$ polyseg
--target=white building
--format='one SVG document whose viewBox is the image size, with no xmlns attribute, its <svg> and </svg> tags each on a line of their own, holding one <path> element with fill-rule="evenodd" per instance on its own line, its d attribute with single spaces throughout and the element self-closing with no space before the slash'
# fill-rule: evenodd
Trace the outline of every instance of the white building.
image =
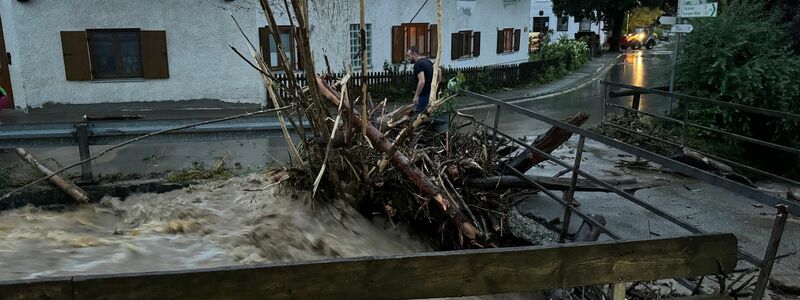
<svg viewBox="0 0 800 300">
<path fill-rule="evenodd" d="M 25 109 L 55 103 L 81 104 L 204 99 L 219 99 L 232 102 L 262 103 L 266 94 L 258 74 L 228 47 L 229 42 L 248 56 L 245 41 L 229 15 L 235 17 L 250 40 L 269 56 L 272 65 L 277 67 L 276 48 L 267 36 L 266 19 L 257 0 L 9 0 L 0 2 L 1 31 L 8 57 L 0 55 L 0 85 L 13 92 L 14 106 Z M 443 0 L 442 65 L 456 67 L 477 66 L 520 62 L 527 60 L 527 37 L 531 0 Z M 381 71 L 384 63 L 401 61 L 407 47 L 416 45 L 424 52 L 429 52 L 436 33 L 436 1 L 416 0 L 367 0 L 368 46 L 371 71 Z M 357 70 L 360 64 L 354 57 L 357 53 L 359 12 L 358 0 L 309 1 L 310 36 L 317 70 L 324 70 L 323 48 L 334 71 L 342 71 L 352 63 Z M 269 0 L 278 19 L 278 28 L 295 67 L 298 59 L 290 34 L 292 27 L 282 1 Z"/>
<path fill-rule="evenodd" d="M 530 13 L 531 17 L 531 32 L 539 32 L 546 33 L 552 30 L 551 40 L 555 41 L 560 38 L 565 37 L 569 39 L 574 39 L 577 32 L 594 32 L 600 35 L 601 41 L 605 41 L 605 34 L 602 30 L 603 22 L 593 22 L 588 20 L 576 18 L 571 16 L 559 16 L 554 13 L 552 1 L 548 0 L 532 0 Z"/>
</svg>

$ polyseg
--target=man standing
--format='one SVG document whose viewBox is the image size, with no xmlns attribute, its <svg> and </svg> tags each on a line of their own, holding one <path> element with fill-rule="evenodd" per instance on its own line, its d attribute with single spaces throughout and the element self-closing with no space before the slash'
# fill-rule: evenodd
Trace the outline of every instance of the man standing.
<svg viewBox="0 0 800 300">
<path fill-rule="evenodd" d="M 417 83 L 413 100 L 413 104 L 415 105 L 415 114 L 418 114 L 424 111 L 428 107 L 431 89 L 431 85 L 433 76 L 433 63 L 426 57 L 421 55 L 418 48 L 416 46 L 412 46 L 407 51 L 406 55 L 408 60 L 414 63 L 414 66 L 412 74 Z"/>
</svg>

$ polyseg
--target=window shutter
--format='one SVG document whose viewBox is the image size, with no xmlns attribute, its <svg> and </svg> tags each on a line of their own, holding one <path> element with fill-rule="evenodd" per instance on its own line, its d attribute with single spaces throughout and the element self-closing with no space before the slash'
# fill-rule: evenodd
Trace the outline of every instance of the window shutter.
<svg viewBox="0 0 800 300">
<path fill-rule="evenodd" d="M 143 72 L 144 78 L 151 79 L 164 79 L 169 78 L 168 56 L 165 31 L 140 31 L 140 38 Z"/>
<path fill-rule="evenodd" d="M 497 39 L 496 52 L 499 54 L 504 52 L 504 31 L 502 30 L 498 30 L 497 33 Z"/>
<path fill-rule="evenodd" d="M 87 81 L 92 79 L 88 46 L 86 31 L 62 31 L 61 33 L 62 51 L 64 61 L 66 80 L 71 81 Z"/>
<path fill-rule="evenodd" d="M 480 49 L 481 45 L 480 41 L 481 33 L 479 32 L 474 32 L 472 36 L 473 42 L 472 57 L 476 57 L 480 56 Z"/>
<path fill-rule="evenodd" d="M 515 29 L 514 32 L 514 42 L 513 47 L 515 52 L 520 50 L 521 34 L 521 30 L 519 29 Z"/>
<path fill-rule="evenodd" d="M 430 40 L 429 43 L 430 49 L 429 53 L 430 53 L 429 57 L 432 58 L 436 58 L 438 45 L 438 26 L 435 24 L 431 25 L 430 24 L 429 35 Z"/>
<path fill-rule="evenodd" d="M 404 44 L 404 34 L 402 26 L 393 26 L 391 30 L 392 30 L 391 35 L 392 43 L 391 41 L 392 47 L 392 63 L 400 63 L 403 61 L 404 51 L 405 53 Z"/>
<path fill-rule="evenodd" d="M 461 57 L 461 51 L 460 47 L 461 43 L 460 34 L 458 33 L 452 33 L 451 36 L 451 60 L 455 60 Z"/>
<path fill-rule="evenodd" d="M 262 57 L 264 61 L 267 66 L 271 66 L 274 65 L 270 61 L 270 51 L 269 47 L 270 33 L 268 27 L 259 27 L 259 42 L 261 50 Z"/>
</svg>

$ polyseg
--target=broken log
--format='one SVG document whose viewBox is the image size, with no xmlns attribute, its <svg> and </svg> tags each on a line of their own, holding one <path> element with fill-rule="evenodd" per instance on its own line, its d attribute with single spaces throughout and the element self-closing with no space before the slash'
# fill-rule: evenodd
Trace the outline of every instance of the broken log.
<svg viewBox="0 0 800 300">
<path fill-rule="evenodd" d="M 490 190 L 515 188 L 524 189 L 538 189 L 537 186 L 515 175 L 508 175 L 504 176 L 497 176 L 473 178 L 467 179 L 465 183 L 467 187 Z M 667 180 L 657 180 L 653 181 L 639 182 L 635 179 L 625 179 L 621 180 L 613 179 L 603 179 L 603 181 L 621 190 L 628 192 L 632 192 L 641 189 L 665 185 L 669 183 Z M 558 178 L 539 176 L 525 176 L 529 179 L 541 185 L 549 190 L 556 190 L 565 191 L 569 190 L 571 178 Z M 579 179 L 576 184 L 576 191 L 591 192 L 614 192 L 611 190 L 596 184 L 589 180 L 583 179 Z"/>
<path fill-rule="evenodd" d="M 16 148 L 15 151 L 19 157 L 33 168 L 39 171 L 49 177 L 48 181 L 63 191 L 75 200 L 82 204 L 85 204 L 89 202 L 89 198 L 84 190 L 71 182 L 54 173 L 52 170 L 43 165 L 23 148 Z"/>
<path fill-rule="evenodd" d="M 573 134 L 572 132 L 554 126 L 544 134 L 539 136 L 532 142 L 531 146 L 544 152 L 550 154 L 565 142 L 570 139 Z M 546 160 L 547 158 L 528 149 L 507 162 L 505 170 L 503 172 L 504 175 L 512 175 L 515 173 L 509 169 L 513 168 L 520 172 L 524 173 L 534 166 Z M 563 121 L 575 126 L 580 126 L 588 120 L 589 114 L 581 112 Z"/>
<path fill-rule="evenodd" d="M 756 186 L 745 176 L 736 172 L 728 165 L 710 158 L 690 149 L 684 147 L 671 157 L 673 159 L 694 167 L 713 173 L 728 179 L 748 185 L 752 187 Z"/>
<path fill-rule="evenodd" d="M 460 232 L 461 236 L 465 237 L 471 242 L 475 242 L 479 236 L 479 232 L 476 226 L 468 221 L 461 211 L 452 205 L 453 201 L 440 191 L 438 187 L 423 173 L 403 154 L 399 151 L 395 151 L 390 160 L 391 164 L 407 178 L 413 182 L 420 190 L 421 194 L 430 199 L 434 200 L 435 206 L 448 216 Z M 348 117 L 347 121 L 356 126 L 363 126 L 362 119 L 362 115 L 355 112 L 346 101 L 341 101 L 336 92 L 331 89 L 321 78 L 317 77 L 317 83 L 322 95 L 335 105 L 337 106 L 341 105 L 343 113 Z M 375 149 L 383 153 L 389 153 L 392 149 L 392 145 L 378 129 L 367 122 L 366 132 L 366 136 L 371 142 Z"/>
</svg>

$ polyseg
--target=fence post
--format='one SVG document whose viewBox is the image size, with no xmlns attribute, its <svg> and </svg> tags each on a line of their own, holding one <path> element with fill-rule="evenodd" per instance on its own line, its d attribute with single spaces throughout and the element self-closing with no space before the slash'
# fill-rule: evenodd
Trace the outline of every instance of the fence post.
<svg viewBox="0 0 800 300">
<path fill-rule="evenodd" d="M 606 84 L 602 84 L 604 85 L 603 92 L 603 98 L 602 115 L 601 128 L 604 133 L 606 129 L 605 127 L 606 125 L 607 113 L 607 109 L 608 103 L 607 105 L 608 95 L 608 85 Z"/>
<path fill-rule="evenodd" d="M 85 160 L 91 157 L 88 138 L 88 124 L 83 123 L 76 126 L 76 135 L 78 146 L 80 160 Z M 93 181 L 93 177 L 92 162 L 88 161 L 81 164 L 81 180 L 84 181 L 89 182 Z"/>
<path fill-rule="evenodd" d="M 689 103 L 686 101 L 682 101 L 684 106 L 683 110 L 682 139 L 682 146 L 685 147 L 688 145 L 688 127 L 689 107 Z"/>
<path fill-rule="evenodd" d="M 766 289 L 774 262 L 785 226 L 788 214 L 787 206 L 782 204 L 776 205 L 777 213 L 772 229 L 769 241 L 763 262 L 763 265 L 761 266 L 757 282 L 754 290 L 752 299 L 762 299 Z"/>
<path fill-rule="evenodd" d="M 632 100 L 631 108 L 638 111 L 639 110 L 641 94 L 635 94 L 633 97 L 633 102 Z"/>
<path fill-rule="evenodd" d="M 574 203 L 574 195 L 576 187 L 582 156 L 583 151 L 585 142 L 585 136 L 581 135 L 579 138 L 578 146 L 574 163 L 572 173 L 569 190 L 564 194 L 564 200 L 566 203 L 564 214 L 562 229 L 560 236 L 560 243 L 565 242 L 566 237 L 568 233 L 571 216 L 571 211 L 573 207 Z"/>
<path fill-rule="evenodd" d="M 492 143 L 490 148 L 489 159 L 490 161 L 493 160 L 494 155 L 497 150 L 498 145 L 497 138 L 497 130 L 499 119 L 499 118 L 501 107 L 500 105 L 495 105 L 496 107 L 494 119 L 493 132 Z"/>
</svg>

